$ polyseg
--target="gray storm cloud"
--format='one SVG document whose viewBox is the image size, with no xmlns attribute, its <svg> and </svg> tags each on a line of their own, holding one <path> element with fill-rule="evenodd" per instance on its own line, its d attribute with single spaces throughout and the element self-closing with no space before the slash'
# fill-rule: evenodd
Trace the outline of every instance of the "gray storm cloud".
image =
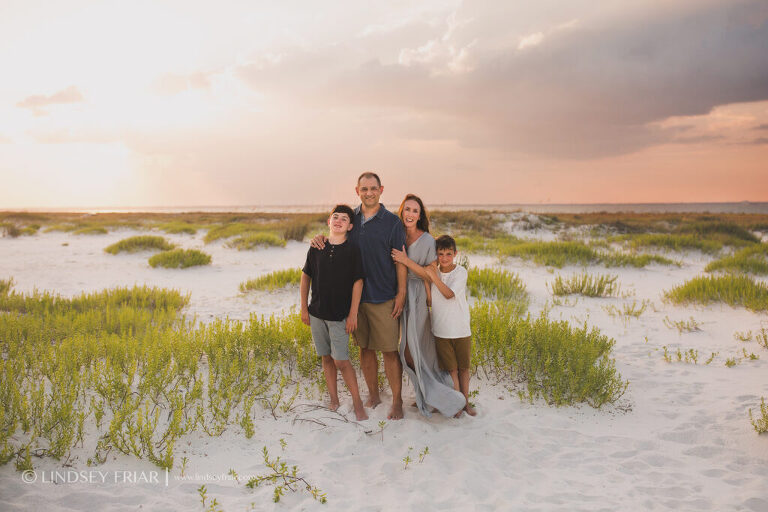
<svg viewBox="0 0 768 512">
<path fill-rule="evenodd" d="M 457 139 L 464 146 L 485 147 L 550 157 L 594 158 L 630 152 L 675 139 L 676 132 L 648 125 L 672 116 L 702 115 L 719 105 L 768 99 L 768 4 L 760 0 L 732 2 L 687 2 L 672 8 L 664 4 L 620 10 L 604 15 L 594 13 L 580 17 L 576 7 L 561 13 L 559 21 L 539 19 L 541 29 L 526 33 L 520 19 L 534 19 L 521 6 L 466 2 L 450 17 L 447 29 L 435 36 L 434 30 L 427 32 L 423 45 L 401 49 L 399 61 L 383 50 L 381 34 L 377 34 L 377 51 L 366 51 L 365 40 L 285 56 L 280 62 L 242 69 L 240 74 L 258 90 L 273 89 L 277 94 L 301 96 L 301 100 L 365 108 L 396 108 L 422 116 L 419 126 L 409 130 L 409 137 Z"/>
</svg>

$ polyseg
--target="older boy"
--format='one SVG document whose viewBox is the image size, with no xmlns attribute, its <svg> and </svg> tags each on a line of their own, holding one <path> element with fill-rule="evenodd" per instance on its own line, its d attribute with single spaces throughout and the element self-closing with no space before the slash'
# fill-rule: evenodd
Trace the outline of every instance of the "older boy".
<svg viewBox="0 0 768 512">
<path fill-rule="evenodd" d="M 469 373 L 471 354 L 471 334 L 469 309 L 466 297 L 467 270 L 453 262 L 457 252 L 454 239 L 446 234 L 436 239 L 437 264 L 429 265 L 426 269 L 432 283 L 432 330 L 435 340 L 439 366 L 442 370 L 450 372 L 454 385 L 454 389 L 465 395 L 466 405 L 464 409 L 472 417 L 477 413 L 470 405 L 468 400 L 469 382 Z"/>
<path fill-rule="evenodd" d="M 329 231 L 328 242 L 322 250 L 310 247 L 303 270 L 300 289 L 301 297 L 301 320 L 311 327 L 312 335 L 318 355 L 322 357 L 322 365 L 330 397 L 330 408 L 335 411 L 339 406 L 337 387 L 337 370 L 341 372 L 344 381 L 350 391 L 357 420 L 364 420 L 368 418 L 360 397 L 354 369 L 349 361 L 349 334 L 356 329 L 364 275 L 359 248 L 348 240 L 348 232 L 353 229 L 354 211 L 347 205 L 336 205 L 328 219 Z M 310 285 L 312 293 L 311 303 L 307 304 Z"/>
</svg>

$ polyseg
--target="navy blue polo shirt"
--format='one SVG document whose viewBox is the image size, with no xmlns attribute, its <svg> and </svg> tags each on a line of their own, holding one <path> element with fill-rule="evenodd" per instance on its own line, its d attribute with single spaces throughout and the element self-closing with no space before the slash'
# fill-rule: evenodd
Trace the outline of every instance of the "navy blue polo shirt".
<svg viewBox="0 0 768 512">
<path fill-rule="evenodd" d="M 391 256 L 391 248 L 402 250 L 406 240 L 405 229 L 400 219 L 380 204 L 378 212 L 364 223 L 360 204 L 354 211 L 354 226 L 349 235 L 349 239 L 360 249 L 365 277 L 362 294 L 361 302 L 376 303 L 382 303 L 395 298 L 397 294 L 397 277 L 396 266 Z"/>
</svg>

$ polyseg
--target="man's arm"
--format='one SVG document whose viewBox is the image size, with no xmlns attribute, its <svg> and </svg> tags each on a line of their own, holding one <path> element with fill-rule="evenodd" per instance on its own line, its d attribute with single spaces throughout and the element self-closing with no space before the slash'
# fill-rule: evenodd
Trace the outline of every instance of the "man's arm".
<svg viewBox="0 0 768 512">
<path fill-rule="evenodd" d="M 357 326 L 357 319 L 363 284 L 363 279 L 358 279 L 353 286 L 350 310 L 346 322 L 346 333 L 349 334 L 356 330 Z"/>
<path fill-rule="evenodd" d="M 399 318 L 403 310 L 407 289 L 407 268 L 404 264 L 397 263 L 396 266 L 398 285 L 398 291 L 396 296 L 392 314 L 392 318 Z"/>
<path fill-rule="evenodd" d="M 310 322 L 308 308 L 308 298 L 310 286 L 310 277 L 306 273 L 302 272 L 300 287 L 301 313 L 301 319 L 303 323 L 309 326 Z"/>
</svg>

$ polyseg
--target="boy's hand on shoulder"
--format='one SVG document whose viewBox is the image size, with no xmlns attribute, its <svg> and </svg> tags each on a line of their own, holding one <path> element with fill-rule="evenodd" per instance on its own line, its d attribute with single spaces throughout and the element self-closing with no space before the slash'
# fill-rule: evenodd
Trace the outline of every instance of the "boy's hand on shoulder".
<svg viewBox="0 0 768 512">
<path fill-rule="evenodd" d="M 303 308 L 301 310 L 301 320 L 305 325 L 310 326 L 310 320 L 308 310 L 309 309 Z"/>
<path fill-rule="evenodd" d="M 311 247 L 313 247 L 319 250 L 322 250 L 325 246 L 325 242 L 327 241 L 327 237 L 323 234 L 319 234 L 312 238 L 310 242 Z"/>
<path fill-rule="evenodd" d="M 346 321 L 345 333 L 350 334 L 353 332 L 357 329 L 357 314 L 354 314 L 354 315 L 350 313 L 347 318 Z"/>
</svg>

